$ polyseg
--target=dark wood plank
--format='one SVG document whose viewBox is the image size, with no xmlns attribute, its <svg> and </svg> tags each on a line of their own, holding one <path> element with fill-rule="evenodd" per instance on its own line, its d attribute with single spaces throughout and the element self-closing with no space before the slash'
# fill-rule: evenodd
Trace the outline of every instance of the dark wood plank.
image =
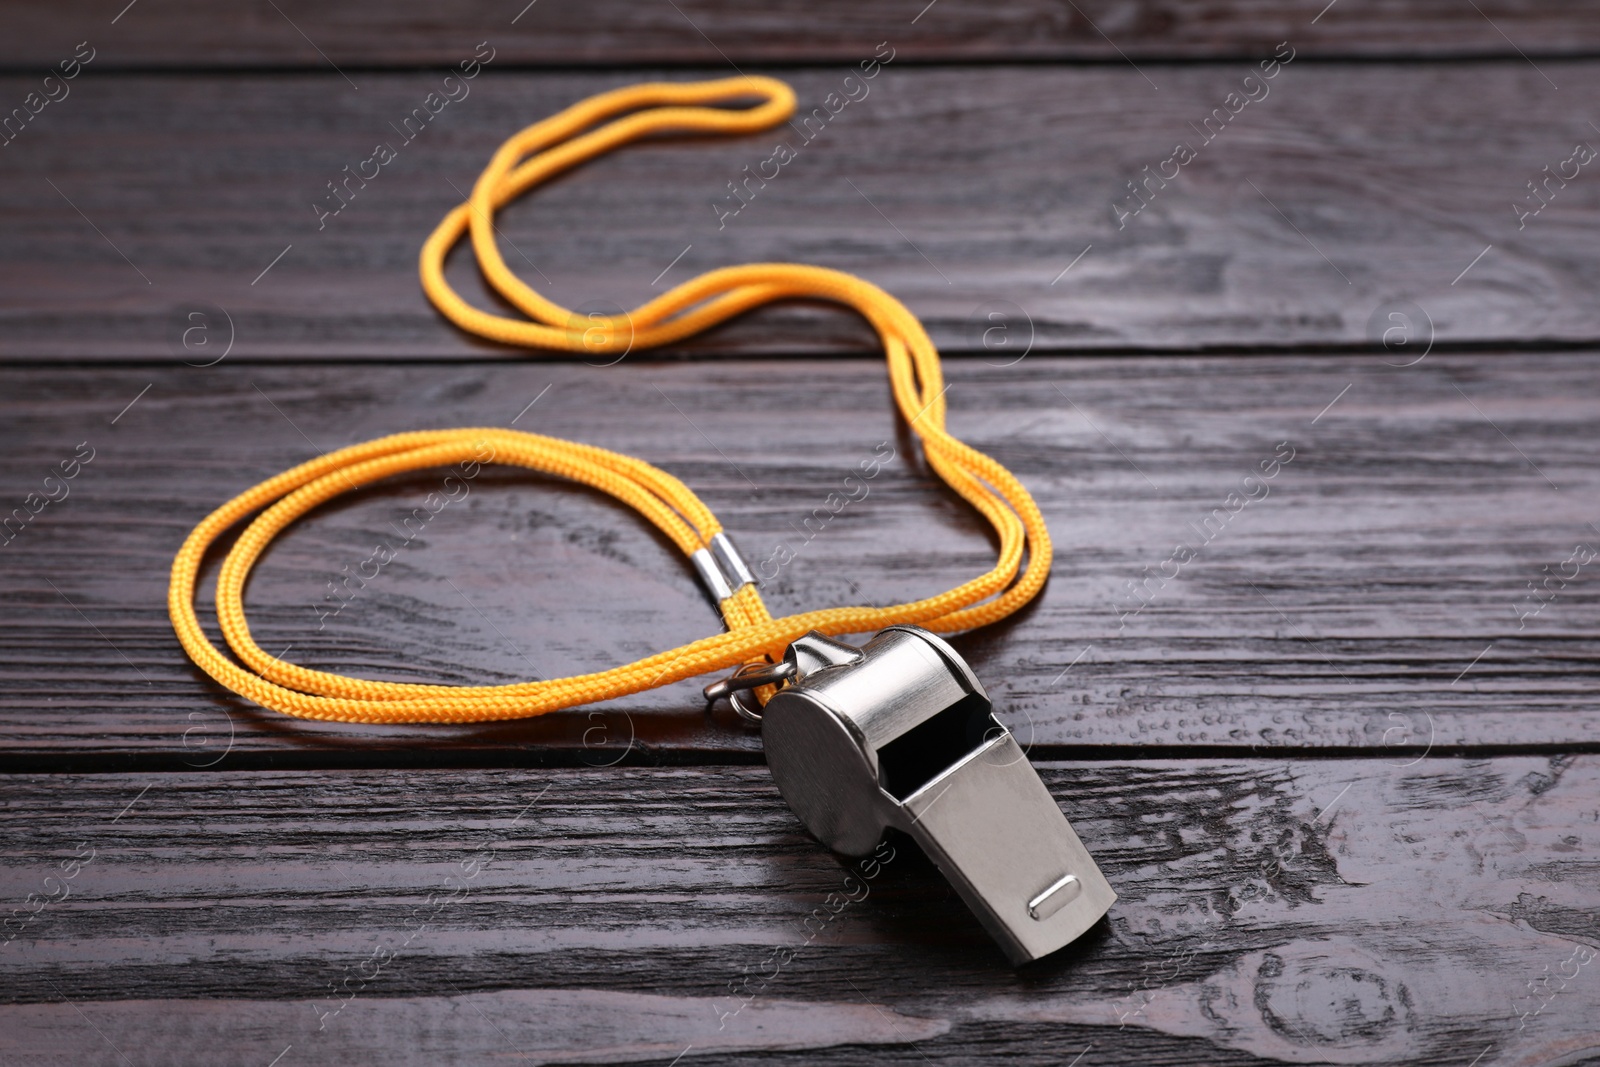
<svg viewBox="0 0 1600 1067">
<path fill-rule="evenodd" d="M 716 1062 L 969 1063 L 990 1055 L 1017 1062 L 1124 1064 L 1265 1063 L 1574 1064 L 1599 1051 L 1594 871 L 1600 759 L 1528 757 L 1465 761 L 1205 761 L 1046 765 L 1041 771 L 1121 896 L 1107 920 L 1069 951 L 1012 971 L 933 868 L 904 838 L 866 878 L 804 837 L 761 769 L 10 776 L 0 779 L 0 894 L 20 908 L 29 893 L 55 896 L 1 953 L 0 1038 L 9 1062 L 124 1062 L 187 1064 L 473 1061 L 502 1057 L 537 1063 L 666 1062 L 689 1047 Z"/>
<path fill-rule="evenodd" d="M 501 221 L 512 264 L 568 307 L 629 307 L 702 269 L 738 262 L 799 259 L 860 272 L 905 299 L 948 351 L 1003 350 L 1192 351 L 1224 346 L 1367 346 L 1398 301 L 1419 304 L 1440 344 L 1568 344 L 1600 339 L 1594 291 L 1600 272 L 1600 184 L 1587 167 L 1520 229 L 1514 203 L 1595 135 L 1585 101 L 1600 95 L 1600 63 L 1321 65 L 1298 59 L 1207 145 L 1195 129 L 1243 83 L 1245 64 L 1150 69 L 1159 91 L 1128 67 L 923 69 L 891 64 L 808 145 L 795 131 L 717 143 L 656 142 L 600 161 L 507 210 Z M 7 148 L 0 216 L 0 355 L 14 359 L 208 359 L 231 338 L 236 355 L 402 359 L 497 352 L 444 324 L 420 295 L 415 264 L 419 244 L 507 134 L 584 96 L 652 73 L 536 74 L 490 70 L 408 145 L 393 128 L 441 84 L 442 73 L 362 74 L 356 92 L 336 74 L 79 77 L 69 98 L 47 108 Z M 870 352 L 873 340 L 861 325 L 826 308 L 769 309 L 677 349 L 702 354 Z M 312 202 L 381 141 L 400 144 L 401 154 L 321 228 Z M 726 184 L 769 157 L 778 136 L 800 143 L 800 154 L 719 229 Z M 1181 139 L 1200 154 L 1135 217 L 1127 183 L 1168 160 Z M 225 310 L 204 352 L 187 352 L 176 340 L 205 305 Z M 809 110 L 842 85 L 835 69 L 792 74 Z M 480 300 L 475 268 L 462 256 L 453 273 Z M 20 100 L 34 82 L 9 76 L 0 91 Z"/>
<path fill-rule="evenodd" d="M 10 5 L 0 20 L 0 65 L 43 67 L 86 36 L 105 49 L 106 62 L 129 67 L 199 67 L 265 65 L 327 69 L 331 66 L 452 64 L 487 38 L 507 63 L 605 65 L 663 63 L 855 62 L 886 39 L 910 59 L 990 61 L 1238 56 L 1265 50 L 1288 38 L 1312 54 L 1349 56 L 1562 55 L 1593 53 L 1600 44 L 1600 20 L 1588 5 L 1498 0 L 1466 5 L 1442 0 L 1410 0 L 1402 5 L 1373 0 L 1300 0 L 1287 4 L 1256 0 L 1134 0 L 1082 0 L 1064 5 L 1032 0 L 998 6 L 974 0 L 912 0 L 891 4 L 853 4 L 840 0 L 743 4 L 720 0 L 683 0 L 675 4 L 574 0 L 435 2 L 408 0 L 382 5 L 318 4 L 303 0 L 242 0 L 221 7 L 198 0 L 144 0 L 113 21 L 123 5 L 68 0 L 48 5 Z"/>
<path fill-rule="evenodd" d="M 1433 356 L 1406 370 L 1367 357 L 1029 358 L 1010 366 L 975 359 L 948 364 L 952 429 L 1009 464 L 1035 494 L 1052 526 L 1058 563 L 1043 598 L 1015 620 L 959 639 L 1020 739 L 1049 753 L 1061 746 L 1454 750 L 1483 745 L 1595 745 L 1600 722 L 1592 713 L 1600 603 L 1592 557 L 1600 425 L 1591 354 Z M 0 425 L 0 466 L 12 508 L 86 441 L 94 460 L 1 551 L 0 720 L 12 769 L 46 757 L 65 767 L 136 757 L 176 767 L 232 761 L 461 761 L 618 760 L 634 738 L 633 760 L 758 759 L 758 740 L 726 719 L 705 720 L 690 682 L 564 717 L 479 728 L 390 728 L 304 723 L 227 701 L 181 654 L 166 616 L 169 559 L 193 523 L 233 494 L 323 450 L 411 428 L 510 424 L 525 428 L 617 449 L 664 465 L 701 493 L 763 572 L 774 611 L 909 600 L 949 587 L 989 566 L 992 548 L 976 517 L 926 473 L 890 408 L 882 367 L 862 360 L 582 364 L 529 362 L 438 367 L 220 365 L 207 369 L 4 369 L 0 384 L 15 413 Z M 327 583 L 368 557 L 436 484 L 428 474 L 374 488 L 317 513 L 272 549 L 250 589 L 253 631 L 264 646 L 302 663 L 375 677 L 481 684 L 599 669 L 708 634 L 717 622 L 688 565 L 624 508 L 529 473 L 493 469 L 335 616 L 321 620 Z M 885 441 L 897 454 L 868 490 L 806 541 L 802 524 Z M 1272 479 L 1247 482 L 1263 462 L 1293 451 Z M 1179 542 L 1199 555 L 1172 563 Z M 780 543 L 798 555 L 780 568 Z"/>
</svg>

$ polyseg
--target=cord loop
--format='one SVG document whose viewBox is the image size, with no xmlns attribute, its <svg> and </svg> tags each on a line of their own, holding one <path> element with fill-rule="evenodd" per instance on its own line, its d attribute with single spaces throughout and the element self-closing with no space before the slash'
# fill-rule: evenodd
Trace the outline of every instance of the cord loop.
<svg viewBox="0 0 1600 1067">
<path fill-rule="evenodd" d="M 423 245 L 419 266 L 423 290 L 442 314 L 465 331 L 517 347 L 609 354 L 666 345 L 776 299 L 811 298 L 840 303 L 861 313 L 881 336 L 897 409 L 920 440 L 929 466 L 994 527 L 1000 541 L 994 568 L 938 595 L 900 605 L 827 608 L 773 619 L 754 584 L 742 584 L 720 603 L 728 631 L 609 670 L 565 678 L 492 686 L 456 686 L 372 681 L 304 668 L 264 652 L 254 641 L 244 614 L 243 591 L 251 568 L 274 537 L 306 512 L 344 492 L 400 473 L 455 463 L 517 465 L 591 485 L 639 511 L 689 556 L 716 549 L 722 528 L 708 508 L 679 479 L 641 460 L 580 443 L 495 427 L 403 433 L 334 451 L 262 482 L 209 514 L 187 538 L 173 562 L 168 607 L 178 639 L 195 663 L 223 686 L 265 707 L 302 718 L 373 723 L 452 723 L 512 719 L 614 698 L 762 659 L 779 659 L 789 642 L 814 629 L 830 635 L 864 633 L 902 622 L 945 633 L 986 625 L 1017 611 L 1042 589 L 1052 559 L 1048 532 L 1033 498 L 1005 467 L 945 432 L 945 388 L 937 352 L 918 319 L 885 290 L 845 272 L 801 264 L 761 263 L 710 270 L 620 316 L 582 316 L 545 299 L 512 273 L 497 250 L 494 211 L 558 173 L 634 140 L 674 130 L 749 134 L 790 118 L 796 99 L 787 84 L 759 76 L 692 83 L 645 83 L 600 94 L 519 131 L 495 153 L 465 203 L 451 210 Z M 259 510 L 230 550 L 218 575 L 218 625 L 238 664 L 213 645 L 200 624 L 193 604 L 202 557 L 217 537 Z M 527 317 L 520 320 L 475 309 L 447 284 L 442 267 L 449 251 L 469 234 L 480 268 L 491 287 Z M 759 102 L 749 107 L 715 106 L 749 99 Z"/>
</svg>

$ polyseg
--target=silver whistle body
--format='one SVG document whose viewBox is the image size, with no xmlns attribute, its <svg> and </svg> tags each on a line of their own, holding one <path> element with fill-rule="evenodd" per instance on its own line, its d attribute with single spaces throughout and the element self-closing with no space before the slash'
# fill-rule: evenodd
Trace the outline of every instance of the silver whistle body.
<svg viewBox="0 0 1600 1067">
<path fill-rule="evenodd" d="M 913 836 L 1016 965 L 1053 953 L 1086 932 L 1117 898 L 1010 732 L 993 717 L 988 696 L 963 659 L 941 638 L 914 626 L 886 628 L 860 648 L 813 633 L 794 641 L 786 655 L 789 683 L 766 704 L 760 720 L 767 759 L 779 791 L 809 831 L 828 847 L 851 857 L 869 854 L 890 826 Z"/>
</svg>

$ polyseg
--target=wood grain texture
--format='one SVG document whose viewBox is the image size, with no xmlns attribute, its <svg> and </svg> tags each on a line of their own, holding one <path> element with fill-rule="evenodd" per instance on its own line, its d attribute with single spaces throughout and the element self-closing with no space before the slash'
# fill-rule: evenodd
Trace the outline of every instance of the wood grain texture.
<svg viewBox="0 0 1600 1067">
<path fill-rule="evenodd" d="M 1597 409 L 1590 354 L 1434 356 L 1403 370 L 1369 357 L 1027 358 L 1011 366 L 973 359 L 947 366 L 952 431 L 1008 464 L 1036 496 L 1053 531 L 1057 564 L 1045 594 L 1017 618 L 958 639 L 1021 742 L 1060 755 L 1082 746 L 1394 750 L 1396 756 L 1504 745 L 1595 745 L 1600 724 L 1589 706 L 1597 671 Z M 994 549 L 975 516 L 926 471 L 891 408 L 883 368 L 871 362 L 794 360 L 583 365 L 564 362 L 411 367 L 223 364 L 207 369 L 4 369 L 0 385 L 16 413 L 0 427 L 0 468 L 11 508 L 86 441 L 95 459 L 6 545 L 0 577 L 0 720 L 13 770 L 39 758 L 83 769 L 134 756 L 177 769 L 267 761 L 567 761 L 758 759 L 759 740 L 726 717 L 705 719 L 692 681 L 572 714 L 474 728 L 380 727 L 295 721 L 230 700 L 188 663 L 171 632 L 165 601 L 169 560 L 192 525 L 227 498 L 319 452 L 406 429 L 506 424 L 640 455 L 685 479 L 743 544 L 775 612 L 916 599 L 986 570 Z M 716 617 L 685 561 L 619 504 L 527 472 L 491 468 L 407 544 L 401 526 L 444 475 L 424 473 L 343 498 L 304 521 L 271 549 L 248 591 L 253 631 L 264 648 L 307 665 L 381 678 L 478 683 L 558 676 L 614 665 L 712 633 Z M 896 455 L 857 501 L 830 512 L 827 496 L 886 444 Z M 328 584 L 356 571 L 381 540 L 398 556 L 347 600 L 328 600 Z"/>
<path fill-rule="evenodd" d="M 0 20 L 0 65 L 44 66 L 87 35 L 106 49 L 107 61 L 124 67 L 347 66 L 424 66 L 450 64 L 488 38 L 508 63 L 605 66 L 660 63 L 853 62 L 886 38 L 915 60 L 1014 61 L 1238 56 L 1293 39 L 1317 55 L 1365 56 L 1558 55 L 1593 53 L 1600 45 L 1600 20 L 1588 5 L 1503 0 L 1461 5 L 1444 0 L 1339 0 L 1297 0 L 1288 4 L 1254 0 L 1080 0 L 1067 4 L 1028 0 L 1000 5 L 964 0 L 853 4 L 840 0 L 741 4 L 724 0 L 680 0 L 672 4 L 600 0 L 399 2 L 382 5 L 312 3 L 308 0 L 241 0 L 221 7 L 198 0 L 144 0 L 115 21 L 120 5 L 69 0 L 48 5 L 10 5 Z"/>
<path fill-rule="evenodd" d="M 1593 912 L 1600 760 L 1520 758 L 1481 760 L 1191 761 L 1044 765 L 1041 772 L 1121 896 L 1106 921 L 1066 952 L 1014 972 L 913 844 L 896 838 L 880 867 L 854 873 L 802 834 L 761 768 L 723 769 L 11 776 L 0 779 L 0 896 L 21 906 L 28 893 L 55 895 L 4 949 L 0 1041 L 8 1063 L 304 1063 L 375 1059 L 404 1064 L 503 1058 L 535 1063 L 666 1062 L 689 1046 L 712 1062 L 961 1063 L 1003 1055 L 1008 1062 L 1127 1064 L 1389 1063 L 1542 1066 L 1591 1062 L 1600 1051 L 1600 929 Z"/>
<path fill-rule="evenodd" d="M 1600 186 L 1591 164 L 1558 188 L 1577 143 L 1599 142 L 1586 101 L 1600 95 L 1600 65 L 1576 62 L 1328 65 L 1301 56 L 1207 143 L 1197 131 L 1253 68 L 1241 62 L 1137 71 L 1120 67 L 886 68 L 808 142 L 795 129 L 737 140 L 642 144 L 566 176 L 500 216 L 509 262 L 566 307 L 621 310 L 714 265 L 792 259 L 856 271 L 905 299 L 948 352 L 1135 351 L 1371 346 L 1397 301 L 1420 305 L 1415 328 L 1443 345 L 1567 345 L 1599 339 Z M 415 275 L 419 244 L 509 133 L 591 93 L 651 76 L 651 71 L 522 74 L 489 68 L 408 143 L 396 129 L 442 82 L 442 72 L 362 73 L 354 90 L 338 74 L 81 77 L 7 146 L 0 204 L 0 355 L 10 359 L 179 359 L 202 364 L 229 345 L 237 357 L 400 359 L 516 353 L 480 344 L 445 324 L 424 301 Z M 874 342 L 862 324 L 826 308 L 789 305 L 762 311 L 674 349 L 692 354 L 870 353 Z M 315 200 L 384 142 L 400 155 L 320 226 Z M 730 218 L 728 184 L 767 161 L 782 136 L 799 154 Z M 1128 182 L 1162 170 L 1180 140 L 1199 154 L 1135 216 Z M 844 84 L 842 70 L 792 72 L 808 114 Z M 465 255 L 450 270 L 469 297 L 492 307 Z M 214 313 L 203 351 L 178 343 L 207 304 Z M 1512 205 L 1545 180 L 1549 205 L 1521 222 Z M 7 76 L 0 92 L 21 100 L 33 81 Z"/>
<path fill-rule="evenodd" d="M 1592 706 L 1600 664 L 1600 399 L 1595 390 L 1600 181 L 1578 146 L 1600 144 L 1600 9 L 1517 0 L 1103 0 L 878 4 L 469 0 L 361 5 L 282 0 L 66 0 L 0 10 L 0 692 L 0 1064 L 232 1065 L 497 1063 L 1193 1065 L 1346 1064 L 1555 1067 L 1600 1063 L 1600 719 Z M 813 123 L 737 141 L 656 140 L 567 175 L 499 219 L 509 263 L 561 303 L 612 312 L 722 263 L 792 259 L 854 270 L 906 300 L 946 352 L 952 429 L 1017 472 L 1051 522 L 1057 564 L 1046 592 L 1013 621 L 955 639 L 1121 897 L 1106 920 L 1058 956 L 1013 971 L 936 869 L 903 837 L 881 868 L 853 867 L 808 839 L 771 786 L 757 735 L 700 708 L 696 682 L 525 722 L 445 729 L 305 724 L 231 698 L 186 661 L 165 617 L 167 566 L 190 526 L 227 497 L 321 451 L 409 428 L 507 424 L 638 454 L 684 478 L 735 532 L 777 612 L 926 596 L 986 569 L 992 540 L 919 460 L 863 324 L 820 304 L 771 307 L 668 351 L 596 367 L 483 345 L 442 324 L 415 281 L 418 245 L 506 135 L 585 96 L 632 81 L 722 76 L 736 68 L 789 77 Z M 495 467 L 425 524 L 415 518 L 443 471 L 395 480 L 323 507 L 270 550 L 248 592 L 256 637 L 294 661 L 374 678 L 504 682 L 608 667 L 709 633 L 718 621 L 685 562 L 626 509 L 563 482 Z M 454 64 L 492 49 L 493 61 L 420 132 L 401 130 Z M 399 154 L 321 223 L 316 202 L 382 141 Z M 894 57 L 836 116 L 817 110 L 873 54 Z M 863 498 L 831 511 L 847 472 L 893 450 Z M 346 601 L 331 590 L 382 542 L 399 550 Z M 1250 104 L 1230 96 L 1273 50 L 1294 57 Z M 776 177 L 729 194 L 782 141 L 800 147 Z M 1131 199 L 1129 182 L 1161 168 L 1181 141 L 1197 156 Z M 499 307 L 460 255 L 449 274 L 480 306 Z M 43 80 L 81 41 L 95 57 L 68 83 Z"/>
</svg>

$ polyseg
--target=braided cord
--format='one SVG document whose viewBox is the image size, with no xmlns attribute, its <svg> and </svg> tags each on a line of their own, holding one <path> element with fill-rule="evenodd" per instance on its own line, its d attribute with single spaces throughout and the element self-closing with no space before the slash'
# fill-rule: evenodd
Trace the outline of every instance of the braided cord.
<svg viewBox="0 0 1600 1067">
<path fill-rule="evenodd" d="M 874 327 L 884 346 L 894 399 L 934 471 L 994 527 L 1001 547 L 990 571 L 936 596 L 895 606 L 829 608 L 774 619 L 752 583 L 720 602 L 727 631 L 616 668 L 564 678 L 493 686 L 457 686 L 370 681 L 301 667 L 266 653 L 252 640 L 242 596 L 251 569 L 273 538 L 302 515 L 337 495 L 404 472 L 452 464 L 500 463 L 520 466 L 590 485 L 639 511 L 687 555 L 706 548 L 722 527 L 708 508 L 679 479 L 641 460 L 580 443 L 496 427 L 402 433 L 331 452 L 269 479 L 221 506 L 192 530 L 173 562 L 168 606 L 178 638 L 195 663 L 226 688 L 268 708 L 303 718 L 371 723 L 470 722 L 518 718 L 614 698 L 780 654 L 792 640 L 814 629 L 835 636 L 909 623 L 946 633 L 1001 620 L 1034 598 L 1045 582 L 1052 557 L 1048 530 L 1030 494 L 1004 466 L 948 434 L 939 356 L 918 319 L 884 290 L 848 273 L 800 264 L 760 263 L 711 270 L 620 316 L 584 316 L 549 301 L 512 274 L 499 253 L 493 221 L 496 210 L 550 177 L 631 141 L 668 131 L 755 132 L 790 118 L 796 99 L 787 84 L 765 77 L 740 77 L 697 83 L 643 83 L 600 94 L 520 131 L 496 152 L 465 203 L 449 212 L 423 246 L 419 268 L 424 291 L 443 315 L 468 332 L 521 347 L 605 355 L 668 344 L 771 301 L 800 297 L 832 301 L 856 309 Z M 526 320 L 484 312 L 467 304 L 443 277 L 444 258 L 464 236 L 469 237 L 484 277 Z M 238 664 L 213 645 L 201 626 L 193 604 L 202 560 L 212 542 L 253 514 L 220 567 L 216 600 L 220 629 Z M 704 105 L 751 99 L 761 103 L 743 108 Z"/>
</svg>

